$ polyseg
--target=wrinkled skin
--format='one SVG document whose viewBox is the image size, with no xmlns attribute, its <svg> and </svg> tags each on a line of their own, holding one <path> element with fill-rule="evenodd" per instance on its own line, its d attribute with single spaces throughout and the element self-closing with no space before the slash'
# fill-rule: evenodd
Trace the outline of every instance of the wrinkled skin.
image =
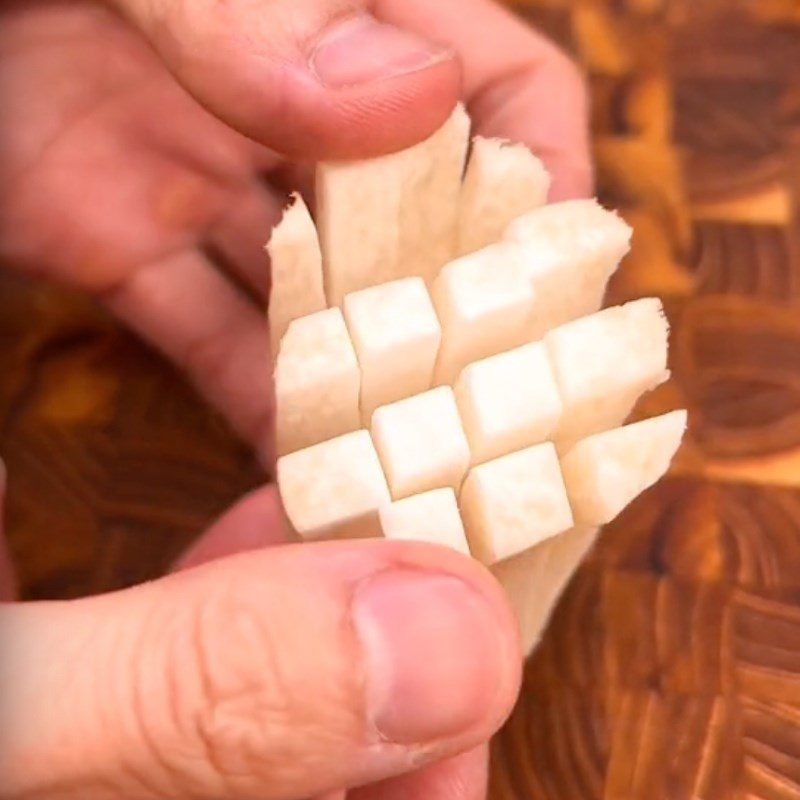
<svg viewBox="0 0 800 800">
<path fill-rule="evenodd" d="M 265 323 L 260 308 L 268 281 L 262 246 L 281 211 L 286 181 L 304 181 L 306 163 L 320 157 L 366 157 L 419 142 L 444 120 L 460 92 L 466 97 L 479 132 L 525 142 L 544 158 L 555 175 L 554 198 L 579 196 L 591 190 L 582 81 L 568 60 L 546 41 L 485 0 L 387 0 L 368 3 L 352 0 L 121 2 L 113 8 L 90 2 L 41 2 L 0 4 L 0 137 L 0 256 L 5 264 L 34 277 L 71 285 L 92 294 L 181 368 L 268 462 L 271 458 L 272 421 Z M 204 534 L 178 568 L 210 565 L 116 597 L 48 606 L 7 605 L 0 620 L 0 679 L 11 695 L 26 698 L 22 723 L 0 740 L 0 780 L 18 798 L 45 791 L 48 797 L 297 797 L 327 786 L 326 775 L 344 775 L 341 785 L 372 781 L 349 795 L 355 799 L 479 800 L 485 792 L 486 740 L 509 711 L 518 670 L 512 621 L 474 565 L 418 545 L 396 546 L 389 555 L 345 556 L 330 586 L 348 585 L 355 562 L 416 563 L 467 582 L 488 598 L 507 646 L 492 665 L 507 687 L 465 730 L 407 760 L 382 761 L 366 774 L 356 768 L 368 755 L 349 742 L 352 764 L 309 741 L 305 775 L 223 775 L 213 739 L 186 771 L 153 754 L 189 745 L 174 732 L 187 728 L 182 716 L 211 713 L 202 685 L 192 694 L 190 675 L 202 673 L 196 648 L 186 651 L 153 621 L 153 595 L 175 596 L 175 617 L 192 621 L 213 617 L 205 600 L 225 576 L 240 571 L 231 618 L 268 619 L 272 600 L 259 594 L 252 574 L 287 559 L 299 575 L 272 612 L 298 614 L 286 627 L 265 623 L 256 643 L 210 626 L 210 650 L 235 654 L 236 675 L 252 687 L 268 682 L 258 665 L 276 657 L 293 673 L 335 677 L 334 658 L 312 653 L 290 633 L 309 625 L 308 585 L 315 585 L 314 563 L 337 561 L 332 552 L 306 548 L 302 561 L 285 546 L 274 489 L 268 487 L 243 500 Z M 324 91 L 306 74 L 316 30 L 366 7 L 386 21 L 450 48 L 437 48 L 427 68 L 354 87 Z M 323 698 L 307 713 L 320 720 L 357 716 L 364 699 L 350 686 L 329 710 Z M 158 663 L 168 645 L 177 679 L 148 687 L 146 703 L 128 701 L 144 690 L 144 663 Z M 112 697 L 120 713 L 100 719 L 87 711 L 103 704 L 94 693 L 118 685 Z M 347 674 L 360 675 L 362 655 L 336 639 Z M 0 550 L 0 590 L 9 598 L 13 582 L 6 555 Z M 110 641 L 101 633 L 122 619 L 130 641 Z M 276 545 L 275 549 L 238 562 L 225 561 L 226 555 Z M 254 699 L 231 724 L 252 723 L 260 705 Z M 226 731 L 226 749 L 246 734 Z M 162 709 L 171 708 L 178 726 L 165 724 Z M 26 741 L 26 729 L 53 731 Z M 284 723 L 288 732 L 301 724 L 289 714 Z M 131 653 L 122 664 L 109 653 Z M 33 669 L 30 661 L 63 669 Z M 10 706 L 1 719 L 18 719 Z M 62 724 L 70 744 L 57 738 Z M 325 798 L 345 797 L 335 787 Z M 329 602 L 322 590 L 314 602 Z"/>
</svg>

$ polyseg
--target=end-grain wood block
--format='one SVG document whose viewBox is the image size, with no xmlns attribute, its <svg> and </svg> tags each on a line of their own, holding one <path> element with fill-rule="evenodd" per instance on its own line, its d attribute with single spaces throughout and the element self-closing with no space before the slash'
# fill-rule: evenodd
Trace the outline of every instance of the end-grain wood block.
<svg viewBox="0 0 800 800">
<path fill-rule="evenodd" d="M 564 409 L 556 434 L 560 448 L 594 433 L 617 427 L 624 422 L 639 397 L 667 379 L 668 324 L 659 299 L 648 298 L 605 310 L 562 326 L 550 332 L 545 340 L 559 387 Z"/>
<path fill-rule="evenodd" d="M 460 258 L 445 266 L 434 283 L 431 292 L 434 304 L 442 326 L 442 340 L 434 379 L 436 384 L 452 384 L 468 363 L 512 348 L 531 340 L 528 334 L 534 294 L 529 275 L 514 256 L 513 246 L 501 243 Z"/>
<path fill-rule="evenodd" d="M 430 389 L 432 385 L 434 368 L 441 338 L 441 328 L 425 284 L 421 278 L 407 278 L 346 295 L 343 305 L 344 317 L 353 343 L 361 370 L 361 411 L 363 423 L 368 426 L 373 412 L 376 408 Z"/>
<path fill-rule="evenodd" d="M 510 222 L 545 203 L 550 185 L 550 178 L 541 161 L 524 145 L 479 136 L 475 138 L 461 193 L 459 224 L 459 255 L 471 253 L 501 239 Z"/>
<path fill-rule="evenodd" d="M 368 430 L 359 430 L 290 454 L 278 459 L 277 471 L 282 500 L 288 517 L 295 531 L 304 539 L 376 536 L 380 534 L 378 508 L 390 502 L 388 487 L 376 452 Z"/>
<path fill-rule="evenodd" d="M 349 337 L 341 311 L 337 309 L 329 309 L 292 321 L 284 337 L 279 350 L 275 375 L 275 388 L 277 405 L 276 426 L 278 454 L 283 455 L 358 429 L 360 425 L 359 403 L 360 373 L 355 351 Z"/>
<path fill-rule="evenodd" d="M 546 539 L 572 527 L 573 520 L 555 448 L 552 443 L 544 443 L 474 467 L 470 472 L 461 491 L 460 505 L 470 548 L 474 556 L 487 565 L 514 556 Z"/>
<path fill-rule="evenodd" d="M 591 436 L 578 442 L 562 457 L 562 470 L 575 520 L 588 525 L 604 525 L 616 518 L 630 502 L 661 478 L 666 472 L 680 444 L 686 428 L 687 413 L 680 410 Z"/>
<path fill-rule="evenodd" d="M 470 462 L 469 448 L 458 412 L 452 388 L 440 387 L 407 399 L 377 409 L 372 418 L 371 432 L 387 478 L 393 499 L 397 500 L 434 489 L 449 487 L 458 490 Z"/>
<path fill-rule="evenodd" d="M 380 508 L 380 519 L 384 536 L 388 539 L 422 541 L 449 547 L 466 555 L 470 554 L 454 491 L 450 487 L 415 495 Z"/>
<path fill-rule="evenodd" d="M 556 428 L 562 412 L 561 399 L 545 345 L 541 342 L 536 342 L 469 364 L 462 372 L 454 388 L 456 399 L 469 443 L 473 466 L 547 440 Z"/>
<path fill-rule="evenodd" d="M 543 206 L 513 221 L 506 231 L 506 240 L 518 243 L 519 257 L 527 266 L 536 296 L 531 333 L 533 338 L 540 338 L 547 330 L 596 311 L 600 308 L 608 281 L 629 249 L 632 230 L 618 215 L 604 209 L 595 200 L 574 200 Z"/>
</svg>

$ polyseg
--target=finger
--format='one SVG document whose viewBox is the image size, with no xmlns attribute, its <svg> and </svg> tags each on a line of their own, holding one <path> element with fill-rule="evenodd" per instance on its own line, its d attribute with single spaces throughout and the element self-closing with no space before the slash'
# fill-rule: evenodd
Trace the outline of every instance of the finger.
<svg viewBox="0 0 800 800">
<path fill-rule="evenodd" d="M 488 746 L 482 745 L 474 749 L 416 771 L 369 786 L 352 792 L 348 800 L 417 800 L 421 798 L 428 800 L 485 800 L 488 780 Z"/>
<path fill-rule="evenodd" d="M 269 358 L 268 328 L 263 314 L 242 295 L 197 251 L 190 250 L 176 254 L 137 270 L 126 280 L 104 295 L 104 300 L 114 313 L 185 370 L 211 402 L 224 413 L 238 433 L 254 444 L 266 464 L 272 463 L 273 395 Z"/>
<path fill-rule="evenodd" d="M 4 511 L 7 480 L 7 474 L 4 462 L 0 458 L 0 601 L 4 602 L 13 600 L 16 595 L 16 581 L 13 566 L 4 531 Z"/>
<path fill-rule="evenodd" d="M 268 289 L 268 270 L 265 246 L 272 229 L 279 221 L 288 198 L 271 191 L 266 187 L 255 182 L 233 202 L 230 209 L 209 232 L 208 241 L 214 250 L 256 296 L 266 304 Z"/>
<path fill-rule="evenodd" d="M 316 207 L 315 186 L 316 164 L 309 161 L 286 161 L 281 167 L 270 172 L 269 177 L 271 183 L 280 191 L 288 196 L 294 192 L 299 192 L 308 207 L 313 211 Z"/>
<path fill-rule="evenodd" d="M 271 486 L 251 493 L 237 504 L 220 523 L 214 525 L 183 554 L 173 567 L 173 571 L 188 569 L 221 558 L 238 553 L 255 550 L 274 545 L 287 543 L 291 538 L 276 486 Z"/>
<path fill-rule="evenodd" d="M 376 14 L 386 21 L 448 42 L 462 58 L 464 86 L 470 109 L 480 133 L 525 143 L 544 160 L 553 176 L 551 198 L 556 200 L 589 195 L 593 184 L 588 127 L 588 100 L 584 80 L 573 62 L 551 41 L 522 22 L 517 16 L 489 0 L 376 0 Z"/>
<path fill-rule="evenodd" d="M 110 0 L 137 25 L 181 83 L 205 106 L 224 121 L 257 141 L 284 154 L 309 158 L 361 157 L 393 151 L 420 141 L 443 122 L 459 97 L 460 67 L 451 51 L 422 35 L 414 35 L 389 24 L 381 24 L 368 12 L 372 0 L 274 0 L 265 4 L 236 0 L 223 3 L 212 0 L 177 3 L 166 0 Z"/>
<path fill-rule="evenodd" d="M 486 741 L 508 715 L 518 687 L 521 660 L 513 620 L 498 586 L 478 563 L 442 549 L 409 542 L 361 541 L 278 547 L 224 559 L 125 592 L 68 603 L 18 604 L 0 608 L 0 681 L 4 687 L 0 741 L 0 777 L 8 796 L 73 797 L 194 797 L 247 800 L 316 796 L 340 787 L 368 784 L 445 758 Z"/>
</svg>

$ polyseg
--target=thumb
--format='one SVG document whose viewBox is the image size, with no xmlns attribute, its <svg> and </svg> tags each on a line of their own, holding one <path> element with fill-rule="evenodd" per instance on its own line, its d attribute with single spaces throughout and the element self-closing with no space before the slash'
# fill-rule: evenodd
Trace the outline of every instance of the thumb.
<svg viewBox="0 0 800 800">
<path fill-rule="evenodd" d="M 513 622 L 497 585 L 477 563 L 441 548 L 378 540 L 286 546 L 234 556 L 117 594 L 70 602 L 9 605 L 0 608 L 0 719 L 0 783 L 6 796 L 121 798 L 297 798 L 381 780 L 478 745 L 498 728 L 514 703 L 521 661 Z"/>
<path fill-rule="evenodd" d="M 259 3 L 248 0 L 190 0 L 111 0 L 141 30 L 184 88 L 217 116 L 251 138 L 282 153 L 308 159 L 370 156 L 403 148 L 423 139 L 444 121 L 458 99 L 461 70 L 451 49 L 379 20 L 368 11 L 370 0 L 273 0 Z"/>
</svg>

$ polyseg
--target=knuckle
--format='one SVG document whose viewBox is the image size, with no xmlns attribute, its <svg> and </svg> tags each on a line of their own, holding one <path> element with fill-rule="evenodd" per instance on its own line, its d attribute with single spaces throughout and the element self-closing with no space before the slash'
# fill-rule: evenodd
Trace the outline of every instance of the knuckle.
<svg viewBox="0 0 800 800">
<path fill-rule="evenodd" d="M 295 714 L 295 696 L 288 671 L 279 657 L 275 633 L 264 610 L 266 604 L 259 604 L 251 586 L 244 593 L 241 586 L 231 584 L 217 589 L 205 599 L 196 613 L 191 635 L 189 639 L 200 696 L 192 721 L 193 734 L 208 768 L 227 784 L 271 774 L 280 762 L 280 732 L 286 730 Z"/>
<path fill-rule="evenodd" d="M 162 796 L 192 795 L 198 786 L 215 796 L 255 795 L 287 765 L 286 753 L 282 752 L 282 734 L 289 730 L 297 696 L 277 655 L 275 639 L 258 586 L 222 581 L 202 594 L 199 600 L 178 611 L 153 608 L 132 658 L 134 674 L 132 696 L 134 738 L 126 751 L 127 782 Z"/>
</svg>

